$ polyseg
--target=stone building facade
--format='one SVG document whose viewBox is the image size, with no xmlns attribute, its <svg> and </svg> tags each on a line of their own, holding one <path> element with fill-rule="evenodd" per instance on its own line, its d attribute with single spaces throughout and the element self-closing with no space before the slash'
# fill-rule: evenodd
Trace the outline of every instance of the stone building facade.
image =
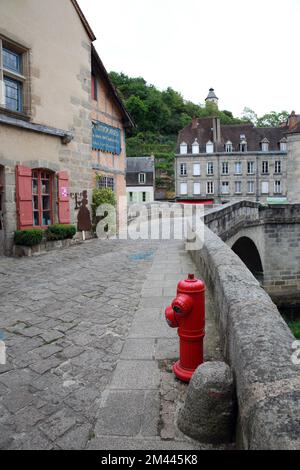
<svg viewBox="0 0 300 470">
<path fill-rule="evenodd" d="M 38 227 L 44 228 L 51 223 L 76 223 L 77 212 L 82 191 L 87 190 L 90 198 L 92 190 L 95 186 L 95 172 L 110 176 L 117 170 L 120 179 L 115 186 L 117 192 L 125 195 L 125 128 L 132 125 L 131 119 L 117 95 L 103 65 L 92 44 L 96 38 L 75 0 L 30 0 L 26 2 L 15 0 L 1 0 L 0 5 L 0 110 L 0 252 L 10 252 L 14 230 Z M 107 144 L 107 128 L 118 134 L 115 139 L 120 141 L 120 145 L 112 150 Z M 102 123 L 104 127 L 98 131 L 97 138 L 93 139 L 94 127 Z M 101 89 L 95 100 L 95 84 Z M 91 148 L 95 140 L 96 150 Z M 100 148 L 105 148 L 102 154 Z"/>
<path fill-rule="evenodd" d="M 295 203 L 295 192 L 299 194 L 295 177 L 295 184 L 288 184 L 294 173 L 294 165 L 290 159 L 293 152 L 298 162 L 299 154 L 299 140 L 295 131 L 292 114 L 287 124 L 278 128 L 256 128 L 252 124 L 234 125 L 221 125 L 219 117 L 195 119 L 179 133 L 175 158 L 176 196 L 177 200 L 204 203 L 224 203 L 241 199 L 255 201 L 264 203 L 268 202 L 272 203 L 287 201 L 290 195 Z M 215 106 L 218 100 L 212 88 L 206 101 L 212 101 Z"/>
</svg>

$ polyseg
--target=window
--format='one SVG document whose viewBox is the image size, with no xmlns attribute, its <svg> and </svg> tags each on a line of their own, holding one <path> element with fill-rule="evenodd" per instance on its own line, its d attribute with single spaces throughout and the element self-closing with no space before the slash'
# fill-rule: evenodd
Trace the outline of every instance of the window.
<svg viewBox="0 0 300 470">
<path fill-rule="evenodd" d="M 214 151 L 214 146 L 213 142 L 209 141 L 208 143 L 207 141 L 206 148 L 206 153 L 213 153 Z"/>
<path fill-rule="evenodd" d="M 98 181 L 98 188 L 105 188 L 112 189 L 114 192 L 114 178 L 110 177 L 101 177 Z"/>
<path fill-rule="evenodd" d="M 281 167 L 281 161 L 275 161 L 275 174 L 280 174 L 282 170 Z"/>
<path fill-rule="evenodd" d="M 200 195 L 201 193 L 201 187 L 200 183 L 194 183 L 194 187 L 193 189 L 194 195 Z"/>
<path fill-rule="evenodd" d="M 138 180 L 139 180 L 139 184 L 145 184 L 146 182 L 146 174 L 144 173 L 139 173 Z"/>
<path fill-rule="evenodd" d="M 183 176 L 187 176 L 187 165 L 185 163 L 181 163 L 180 166 L 180 175 Z"/>
<path fill-rule="evenodd" d="M 143 192 L 142 195 L 142 201 L 145 202 L 146 202 L 146 192 Z"/>
<path fill-rule="evenodd" d="M 187 144 L 184 141 L 182 144 L 181 142 L 180 149 L 180 154 L 187 154 L 188 152 Z"/>
<path fill-rule="evenodd" d="M 235 165 L 235 174 L 242 174 L 242 163 L 240 162 L 236 162 Z"/>
<path fill-rule="evenodd" d="M 244 134 L 243 134 L 241 135 L 240 136 L 240 152 L 246 152 L 247 150 L 247 142 Z"/>
<path fill-rule="evenodd" d="M 236 181 L 235 184 L 235 192 L 236 194 L 240 194 L 242 191 L 242 183 L 240 181 Z"/>
<path fill-rule="evenodd" d="M 247 184 L 247 192 L 250 194 L 254 193 L 254 182 L 252 181 L 248 181 Z"/>
<path fill-rule="evenodd" d="M 224 194 L 229 194 L 229 182 L 222 182 L 221 185 L 221 193 Z"/>
<path fill-rule="evenodd" d="M 282 189 L 281 182 L 282 181 L 278 180 L 274 182 L 274 192 L 275 194 L 279 194 L 282 193 Z"/>
<path fill-rule="evenodd" d="M 269 142 L 267 140 L 263 140 L 265 141 L 261 142 L 261 148 L 262 152 L 268 152 L 269 150 Z"/>
<path fill-rule="evenodd" d="M 208 162 L 207 165 L 207 175 L 213 175 L 214 173 L 214 167 L 213 162 Z"/>
<path fill-rule="evenodd" d="M 249 161 L 248 163 L 247 161 L 247 173 L 250 174 L 254 174 L 254 163 L 253 161 Z"/>
<path fill-rule="evenodd" d="M 287 143 L 285 142 L 280 142 L 280 151 L 282 152 L 286 152 L 287 150 Z"/>
<path fill-rule="evenodd" d="M 0 88 L 0 105 L 9 110 L 15 112 L 22 112 L 24 108 L 28 109 L 29 85 L 23 73 L 24 65 L 26 65 L 26 59 L 27 55 L 24 50 L 18 47 L 11 47 L 6 41 L 0 37 L 0 83 L 4 85 Z"/>
<path fill-rule="evenodd" d="M 206 190 L 207 194 L 214 194 L 214 183 L 210 181 L 211 182 L 207 182 L 207 186 Z"/>
<path fill-rule="evenodd" d="M 194 164 L 193 165 L 193 176 L 200 176 L 201 174 L 201 168 L 200 163 L 196 163 Z"/>
<path fill-rule="evenodd" d="M 233 151 L 233 146 L 231 142 L 232 141 L 228 141 L 225 145 L 225 152 L 230 153 Z"/>
<path fill-rule="evenodd" d="M 262 164 L 262 173 L 264 174 L 268 174 L 269 172 L 269 165 L 268 161 L 263 161 Z"/>
<path fill-rule="evenodd" d="M 229 167 L 228 162 L 223 162 L 222 165 L 222 174 L 227 175 L 229 172 Z"/>
<path fill-rule="evenodd" d="M 269 182 L 262 182 L 262 194 L 268 194 L 269 192 Z"/>
<path fill-rule="evenodd" d="M 196 138 L 194 142 L 192 145 L 192 153 L 195 154 L 199 154 L 199 144 Z"/>
<path fill-rule="evenodd" d="M 129 201 L 132 202 L 133 202 L 133 192 L 129 192 Z"/>
<path fill-rule="evenodd" d="M 33 225 L 36 227 L 41 227 L 51 225 L 53 220 L 52 199 L 52 186 L 53 182 L 51 173 L 43 170 L 33 170 L 32 175 L 32 196 L 33 218 Z"/>
<path fill-rule="evenodd" d="M 183 195 L 187 195 L 187 183 L 180 183 L 180 194 Z"/>
</svg>

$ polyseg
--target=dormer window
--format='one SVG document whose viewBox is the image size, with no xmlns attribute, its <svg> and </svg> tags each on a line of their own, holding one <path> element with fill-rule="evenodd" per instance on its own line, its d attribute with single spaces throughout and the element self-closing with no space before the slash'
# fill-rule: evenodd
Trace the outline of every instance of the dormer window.
<svg viewBox="0 0 300 470">
<path fill-rule="evenodd" d="M 146 182 L 146 174 L 144 173 L 139 173 L 139 184 L 145 184 Z"/>
<path fill-rule="evenodd" d="M 184 142 L 183 141 L 180 145 L 180 154 L 187 154 L 188 152 L 188 148 L 186 143 Z"/>
<path fill-rule="evenodd" d="M 240 146 L 240 152 L 247 152 L 247 142 L 244 138 L 242 141 L 241 139 Z"/>
<path fill-rule="evenodd" d="M 214 152 L 214 146 L 213 142 L 209 141 L 208 141 L 206 145 L 206 153 L 209 153 L 210 154 Z"/>
<path fill-rule="evenodd" d="M 282 152 L 286 152 L 287 150 L 287 142 L 286 138 L 285 138 L 281 139 L 281 140 L 279 144 L 280 146 L 280 151 Z"/>
<path fill-rule="evenodd" d="M 268 152 L 269 150 L 269 143 L 268 138 L 267 140 L 266 138 L 262 140 L 261 144 L 261 148 L 262 152 Z"/>
<path fill-rule="evenodd" d="M 199 144 L 197 139 L 195 139 L 194 143 L 192 145 L 192 153 L 195 154 L 199 154 Z"/>
<path fill-rule="evenodd" d="M 225 152 L 230 153 L 233 151 L 233 146 L 231 141 L 227 141 L 225 145 Z"/>
</svg>

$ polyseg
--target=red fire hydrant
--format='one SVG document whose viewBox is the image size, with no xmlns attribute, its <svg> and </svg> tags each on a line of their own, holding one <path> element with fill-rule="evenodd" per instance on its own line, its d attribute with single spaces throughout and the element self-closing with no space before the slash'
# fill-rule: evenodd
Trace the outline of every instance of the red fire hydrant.
<svg viewBox="0 0 300 470">
<path fill-rule="evenodd" d="M 177 288 L 177 296 L 173 301 L 171 306 L 167 307 L 165 312 L 166 320 L 170 327 L 174 328 L 178 328 L 178 335 L 180 339 L 180 360 L 174 364 L 173 371 L 177 378 L 185 382 L 189 382 L 194 372 L 199 365 L 203 363 L 203 342 L 205 334 L 205 285 L 203 281 L 196 279 L 193 274 L 188 274 L 188 280 L 180 281 Z"/>
</svg>

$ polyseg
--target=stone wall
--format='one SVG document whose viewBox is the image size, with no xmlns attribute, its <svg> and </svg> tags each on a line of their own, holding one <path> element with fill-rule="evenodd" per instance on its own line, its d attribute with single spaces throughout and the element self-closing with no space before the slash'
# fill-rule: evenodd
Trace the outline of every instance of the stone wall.
<svg viewBox="0 0 300 470">
<path fill-rule="evenodd" d="M 245 449 L 300 449 L 300 365 L 293 364 L 292 358 L 295 339 L 268 295 L 238 257 L 220 238 L 207 227 L 205 227 L 204 245 L 201 250 L 190 252 L 215 299 L 218 325 L 220 330 L 225 357 L 232 369 L 235 378 L 239 411 L 238 415 L 237 438 L 238 446 Z M 211 211 L 205 218 L 208 224 L 214 225 L 213 212 Z M 255 207 L 248 206 L 250 216 L 255 216 Z M 218 208 L 216 218 L 221 214 Z M 240 218 L 243 211 L 241 207 Z M 223 224 L 219 219 L 218 224 Z M 222 227 L 226 230 L 226 224 Z"/>
</svg>

